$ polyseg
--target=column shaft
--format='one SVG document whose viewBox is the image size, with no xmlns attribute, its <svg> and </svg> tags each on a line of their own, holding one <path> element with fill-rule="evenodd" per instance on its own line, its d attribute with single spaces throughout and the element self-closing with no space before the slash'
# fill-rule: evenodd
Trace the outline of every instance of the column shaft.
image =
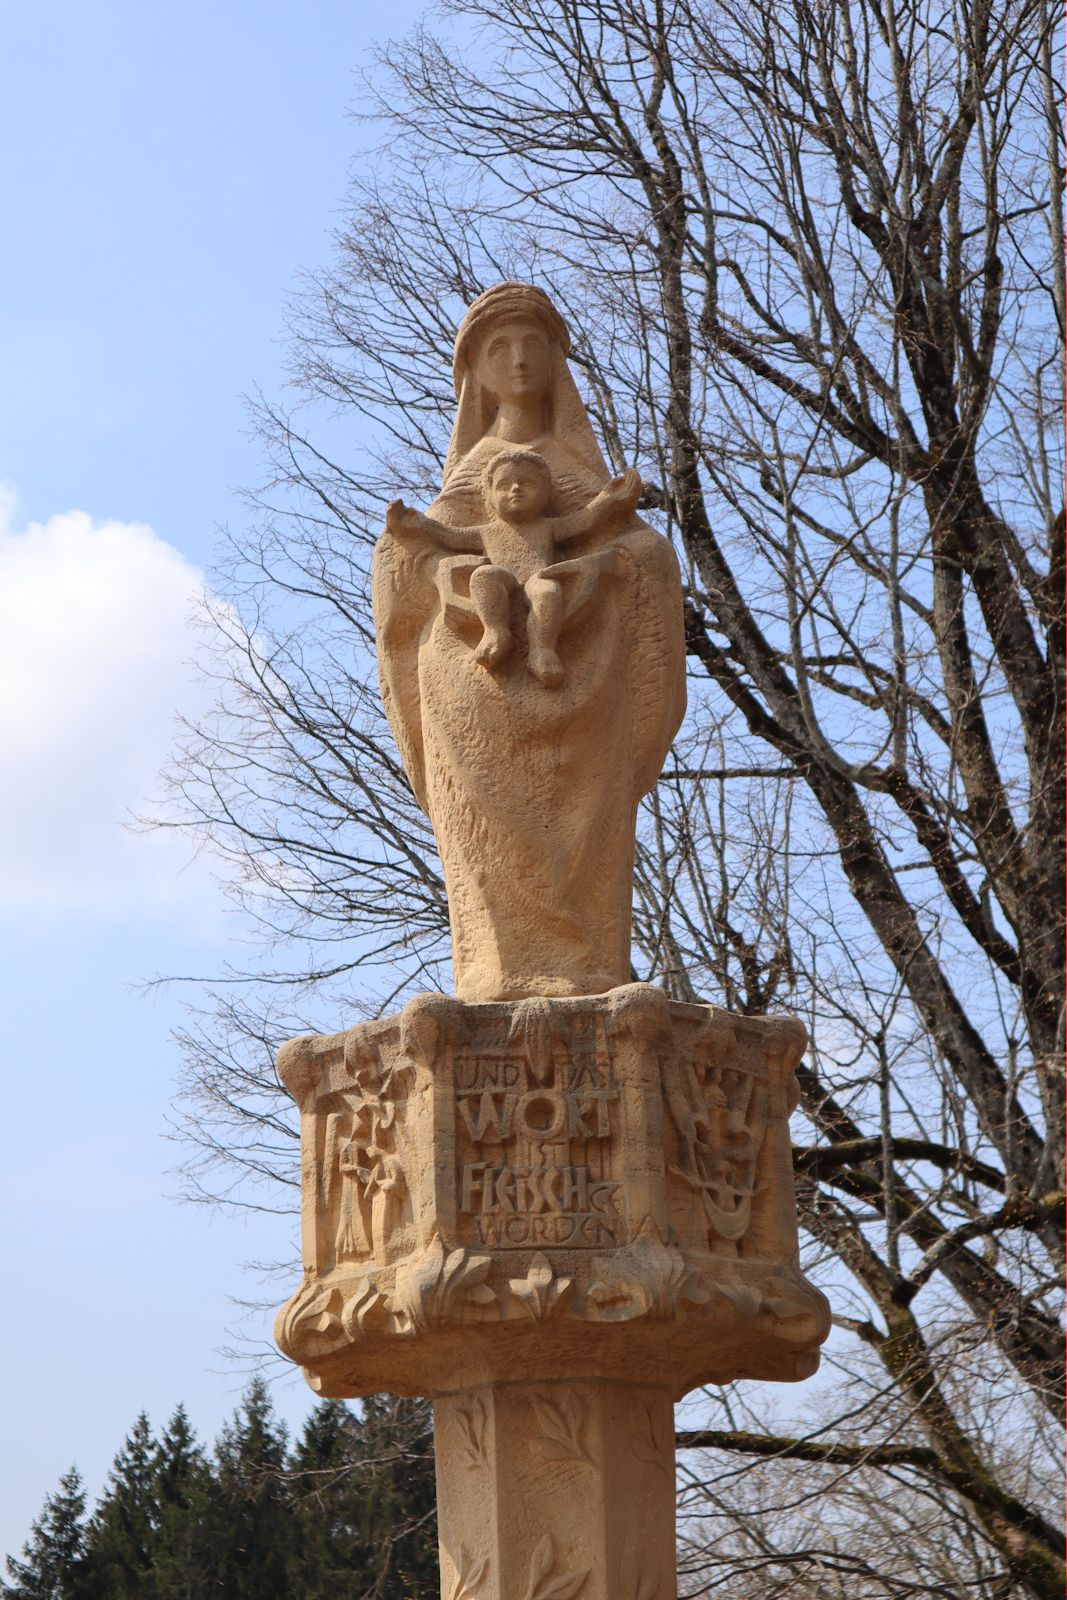
<svg viewBox="0 0 1067 1600">
<path fill-rule="evenodd" d="M 442 1600 L 675 1600 L 675 1545 L 674 1422 L 671 1394 L 662 1387 L 592 1379 L 488 1384 L 434 1400 Z"/>
</svg>

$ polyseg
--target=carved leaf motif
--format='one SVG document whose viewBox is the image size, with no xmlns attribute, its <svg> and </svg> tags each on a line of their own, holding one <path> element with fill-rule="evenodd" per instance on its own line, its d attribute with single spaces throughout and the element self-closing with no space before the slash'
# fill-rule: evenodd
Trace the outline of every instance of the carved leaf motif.
<svg viewBox="0 0 1067 1600">
<path fill-rule="evenodd" d="M 583 1441 L 584 1418 L 581 1402 L 573 1391 L 563 1389 L 558 1401 L 535 1393 L 532 1397 L 534 1409 L 543 1437 L 533 1440 L 533 1446 L 544 1459 L 557 1461 L 576 1460 L 592 1466 L 593 1460 Z"/>
<path fill-rule="evenodd" d="M 632 1244 L 594 1261 L 594 1278 L 585 1298 L 591 1316 L 598 1320 L 623 1321 L 646 1315 L 668 1318 L 678 1316 L 681 1302 L 703 1304 L 709 1301 L 710 1293 L 679 1250 L 665 1244 L 651 1219 L 646 1219 Z"/>
<path fill-rule="evenodd" d="M 530 1579 L 524 1600 L 571 1600 L 578 1592 L 588 1575 L 588 1568 L 559 1572 L 554 1571 L 556 1560 L 552 1536 L 546 1533 L 535 1548 L 531 1560 Z"/>
<path fill-rule="evenodd" d="M 623 1567 L 620 1575 L 622 1593 L 626 1600 L 653 1600 L 659 1591 L 661 1583 L 661 1571 L 655 1564 L 647 1564 L 630 1554 Z"/>
<path fill-rule="evenodd" d="M 509 1279 L 510 1293 L 518 1300 L 525 1313 L 536 1320 L 543 1320 L 562 1304 L 573 1288 L 573 1280 L 567 1277 L 557 1278 L 551 1265 L 543 1253 L 536 1253 L 532 1258 L 526 1279 Z"/>
<path fill-rule="evenodd" d="M 649 1237 L 638 1241 L 634 1249 L 635 1256 L 640 1256 L 642 1270 L 647 1290 L 658 1314 L 667 1317 L 676 1315 L 680 1300 L 701 1304 L 711 1299 L 709 1293 L 689 1267 L 681 1251 L 666 1246 L 657 1239 Z"/>
<path fill-rule="evenodd" d="M 341 1327 L 339 1315 L 341 1296 L 336 1286 L 321 1287 L 310 1282 L 302 1288 L 279 1316 L 276 1332 L 280 1343 L 287 1353 L 298 1353 L 310 1338 L 316 1348 L 321 1349 L 324 1341 L 341 1335 Z"/>
<path fill-rule="evenodd" d="M 586 1295 L 586 1301 L 592 1315 L 598 1320 L 622 1321 L 641 1316 L 648 1309 L 649 1299 L 644 1287 L 630 1277 L 613 1269 L 609 1262 L 602 1258 L 593 1264 L 600 1269 L 601 1275 L 591 1283 Z"/>
<path fill-rule="evenodd" d="M 454 1416 L 462 1441 L 458 1453 L 464 1464 L 473 1470 L 483 1469 L 488 1463 L 488 1454 L 486 1441 L 487 1415 L 484 1403 L 481 1399 L 476 1399 L 469 1408 L 459 1408 Z"/>
<path fill-rule="evenodd" d="M 344 1307 L 341 1317 L 342 1326 L 348 1337 L 355 1338 L 358 1333 L 365 1331 L 368 1325 L 383 1324 L 388 1316 L 385 1297 L 378 1291 L 373 1281 L 367 1278 Z"/>
<path fill-rule="evenodd" d="M 624 1321 L 645 1315 L 658 1307 L 660 1280 L 668 1255 L 651 1220 L 646 1218 L 639 1238 L 632 1244 L 593 1261 L 593 1280 L 586 1294 L 587 1307 L 597 1320 Z"/>
<path fill-rule="evenodd" d="M 724 1280 L 718 1286 L 719 1291 L 734 1308 L 737 1322 L 745 1322 L 753 1320 L 758 1314 L 760 1307 L 760 1297 L 758 1291 L 751 1285 L 745 1282 L 729 1281 Z"/>
<path fill-rule="evenodd" d="M 630 1448 L 637 1459 L 668 1474 L 669 1469 L 664 1457 L 665 1446 L 668 1442 L 665 1437 L 662 1420 L 657 1417 L 655 1405 L 648 1405 L 645 1409 L 646 1421 L 644 1430 L 640 1433 L 629 1435 Z"/>
<path fill-rule="evenodd" d="M 462 1247 L 446 1253 L 440 1235 L 435 1235 L 429 1246 L 414 1264 L 397 1273 L 394 1305 L 402 1331 L 411 1331 L 437 1325 L 455 1318 L 465 1304 L 489 1305 L 496 1303 L 495 1291 L 484 1281 L 493 1265 L 489 1256 L 472 1256 Z"/>
<path fill-rule="evenodd" d="M 323 1334 L 335 1332 L 339 1324 L 340 1294 L 335 1286 L 326 1290 L 307 1307 L 304 1316 L 304 1323 L 309 1330 Z"/>
<path fill-rule="evenodd" d="M 449 1600 L 472 1600 L 485 1576 L 489 1560 L 485 1556 L 473 1561 L 464 1546 L 459 1546 L 456 1576 L 449 1594 Z"/>
<path fill-rule="evenodd" d="M 442 1315 L 446 1312 L 449 1300 L 463 1299 L 482 1304 L 488 1304 L 496 1299 L 494 1291 L 484 1281 L 492 1266 L 491 1257 L 469 1256 L 465 1249 L 459 1248 L 448 1254 L 444 1262 L 436 1291 L 436 1298 Z"/>
<path fill-rule="evenodd" d="M 544 1084 L 551 1078 L 553 1048 L 556 1041 L 556 1027 L 553 1009 L 545 1000 L 535 998 L 524 1001 L 517 1007 L 508 1036 L 509 1043 L 518 1042 L 523 1050 L 529 1070 L 538 1084 Z"/>
</svg>

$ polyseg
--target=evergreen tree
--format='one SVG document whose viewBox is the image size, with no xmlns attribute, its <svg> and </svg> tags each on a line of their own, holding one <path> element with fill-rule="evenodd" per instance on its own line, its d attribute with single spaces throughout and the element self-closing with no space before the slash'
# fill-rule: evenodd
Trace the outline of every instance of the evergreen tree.
<svg viewBox="0 0 1067 1600">
<path fill-rule="evenodd" d="M 358 1425 L 352 1411 L 342 1401 L 325 1400 L 311 1412 L 288 1464 L 288 1481 L 294 1521 L 293 1594 L 304 1600 L 353 1600 L 365 1593 L 374 1578 L 360 1529 L 359 1502 L 364 1486 L 358 1472 Z"/>
<path fill-rule="evenodd" d="M 179 1404 L 162 1435 L 155 1457 L 155 1492 L 158 1514 L 153 1570 L 153 1600 L 198 1600 L 210 1592 L 211 1573 L 216 1563 L 212 1542 L 211 1492 L 214 1478 L 203 1452 L 197 1444 L 184 1407 Z"/>
<path fill-rule="evenodd" d="M 86 1541 L 87 1560 L 96 1587 L 111 1600 L 146 1600 L 154 1591 L 152 1578 L 159 1513 L 157 1494 L 157 1448 L 146 1414 L 141 1412 L 109 1472 L 108 1486 L 91 1522 Z"/>
<path fill-rule="evenodd" d="M 78 1470 L 73 1467 L 60 1478 L 58 1491 L 46 1498 L 41 1514 L 33 1523 L 30 1537 L 23 1549 L 23 1561 L 9 1556 L 6 1563 L 9 1582 L 3 1586 L 4 1600 L 90 1600 L 85 1559 L 85 1495 Z"/>
<path fill-rule="evenodd" d="M 380 1395 L 364 1398 L 358 1434 L 359 1483 L 358 1525 L 371 1566 L 367 1591 L 394 1600 L 434 1593 L 439 1583 L 432 1417 L 430 1403 Z"/>
<path fill-rule="evenodd" d="M 139 1416 L 113 1463 L 108 1485 L 87 1527 L 82 1485 L 76 1471 L 66 1474 L 35 1524 L 21 1561 L 8 1559 L 9 1584 L 0 1590 L 0 1600 L 258 1600 L 372 1600 L 411 1600 L 436 1591 L 438 1580 L 431 1417 L 428 1404 L 375 1396 L 362 1402 L 359 1415 L 341 1401 L 323 1401 L 312 1411 L 291 1453 L 262 1379 L 254 1379 L 231 1423 L 222 1429 L 211 1461 L 200 1447 L 180 1405 L 157 1443 L 145 1415 Z"/>
<path fill-rule="evenodd" d="M 295 1534 L 292 1594 L 303 1600 L 359 1600 L 362 1596 L 380 1595 L 399 1600 L 437 1591 L 438 1577 L 432 1425 L 428 1404 L 379 1396 L 362 1400 L 359 1418 L 341 1401 L 323 1401 L 310 1416 L 288 1465 Z"/>
<path fill-rule="evenodd" d="M 276 1422 L 265 1381 L 254 1378 L 232 1423 L 224 1427 L 216 1447 L 216 1487 L 212 1507 L 213 1579 L 216 1591 L 231 1600 L 272 1600 L 291 1594 L 288 1576 L 294 1553 L 292 1518 L 284 1474 L 286 1455 L 286 1430 Z"/>
<path fill-rule="evenodd" d="M 165 1429 L 157 1449 L 155 1461 L 156 1495 L 161 1511 L 167 1507 L 182 1507 L 189 1503 L 209 1473 L 203 1452 L 197 1443 L 184 1406 L 179 1403 Z"/>
</svg>

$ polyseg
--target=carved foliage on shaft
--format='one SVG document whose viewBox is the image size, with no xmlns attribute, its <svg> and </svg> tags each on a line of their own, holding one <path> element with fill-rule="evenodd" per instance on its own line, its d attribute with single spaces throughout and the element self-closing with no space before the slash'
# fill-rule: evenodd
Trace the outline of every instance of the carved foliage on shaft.
<svg viewBox="0 0 1067 1600">
<path fill-rule="evenodd" d="M 621 1562 L 619 1574 L 620 1579 L 619 1586 L 621 1600 L 655 1600 L 660 1591 L 662 1583 L 662 1571 L 652 1558 L 638 1558 L 631 1554 Z"/>
<path fill-rule="evenodd" d="M 628 1441 L 631 1451 L 636 1459 L 669 1475 L 671 1468 L 670 1435 L 664 1420 L 655 1403 L 642 1407 L 643 1415 L 640 1427 L 630 1435 Z"/>
<path fill-rule="evenodd" d="M 539 1541 L 532 1554 L 529 1578 L 524 1600 L 572 1600 L 578 1593 L 588 1576 L 589 1568 L 559 1569 L 552 1536 L 546 1533 Z"/>
<path fill-rule="evenodd" d="M 460 1544 L 456 1566 L 456 1574 L 449 1592 L 448 1600 L 474 1600 L 485 1578 L 488 1568 L 488 1561 L 487 1557 L 472 1558 L 464 1546 Z"/>
<path fill-rule="evenodd" d="M 457 1452 L 458 1457 L 469 1470 L 482 1471 L 488 1467 L 488 1415 L 484 1401 L 477 1397 L 466 1406 L 457 1407 L 454 1415 L 455 1425 L 460 1441 Z"/>
<path fill-rule="evenodd" d="M 563 1386 L 557 1393 L 532 1395 L 532 1403 L 540 1432 L 531 1442 L 532 1449 L 544 1459 L 557 1462 L 576 1461 L 592 1466 L 594 1461 L 585 1443 L 586 1418 L 582 1401 L 572 1387 Z"/>
</svg>

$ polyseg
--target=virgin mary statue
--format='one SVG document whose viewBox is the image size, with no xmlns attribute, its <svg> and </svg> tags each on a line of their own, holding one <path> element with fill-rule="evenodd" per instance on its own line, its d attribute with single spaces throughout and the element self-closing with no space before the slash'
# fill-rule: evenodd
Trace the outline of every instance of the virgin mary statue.
<svg viewBox="0 0 1067 1600">
<path fill-rule="evenodd" d="M 527 593 L 516 583 L 509 594 L 515 649 L 491 668 L 475 656 L 481 627 L 470 597 L 470 573 L 486 560 L 483 552 L 457 558 L 441 540 L 402 538 L 388 526 L 376 545 L 372 583 L 383 702 L 415 794 L 433 824 L 448 893 L 456 995 L 467 1002 L 594 994 L 630 981 L 631 897 L 638 800 L 655 784 L 685 707 L 681 585 L 671 544 L 628 510 L 614 523 L 598 523 L 568 546 L 558 645 L 563 681 L 548 686 L 527 668 Z M 440 494 L 428 514 L 439 526 L 469 530 L 491 522 L 489 465 L 497 458 L 541 458 L 552 478 L 547 515 L 568 520 L 610 482 L 608 472 L 567 362 L 569 335 L 564 321 L 543 290 L 504 282 L 473 303 L 457 332 L 453 365 L 457 410 Z"/>
</svg>

